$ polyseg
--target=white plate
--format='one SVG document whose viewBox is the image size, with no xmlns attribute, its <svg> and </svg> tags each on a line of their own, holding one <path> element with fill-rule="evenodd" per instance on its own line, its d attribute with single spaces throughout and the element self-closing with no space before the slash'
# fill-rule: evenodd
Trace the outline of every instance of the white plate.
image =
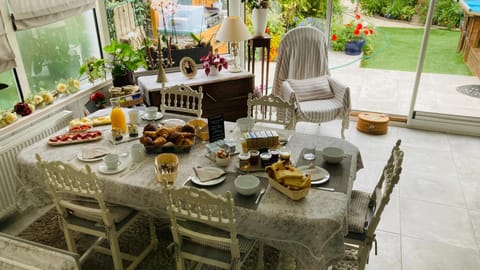
<svg viewBox="0 0 480 270">
<path fill-rule="evenodd" d="M 103 157 L 109 153 L 111 152 L 106 148 L 103 148 L 102 146 L 101 151 L 102 149 L 105 153 L 105 155 L 91 159 L 89 159 L 83 158 L 82 152 L 78 153 L 77 156 L 78 159 L 83 162 L 93 162 L 98 161 L 103 159 Z"/>
<path fill-rule="evenodd" d="M 311 167 L 310 165 L 305 165 L 303 166 L 299 166 L 298 169 L 303 173 L 309 173 L 311 176 L 311 183 L 312 185 L 325 183 L 329 180 L 330 176 L 329 172 L 323 168 L 322 168 L 318 166 Z"/>
<path fill-rule="evenodd" d="M 196 176 L 191 176 L 189 179 L 194 183 L 201 186 L 211 186 L 216 185 L 223 182 L 226 178 L 226 175 L 225 175 L 218 178 L 211 180 L 203 182 Z"/>
<path fill-rule="evenodd" d="M 157 112 L 156 116 L 157 117 L 153 118 L 148 117 L 147 113 L 142 114 L 141 118 L 144 120 L 151 121 L 156 121 L 161 119 L 162 117 L 163 119 L 163 114 L 161 112 Z"/>
<path fill-rule="evenodd" d="M 120 161 L 120 165 L 115 170 L 111 170 L 107 169 L 106 165 L 104 164 L 102 164 L 98 167 L 98 171 L 103 174 L 115 174 L 121 172 L 127 168 L 128 163 L 124 161 Z"/>
<path fill-rule="evenodd" d="M 182 126 L 186 124 L 187 123 L 183 120 L 179 119 L 167 119 L 160 122 L 166 127 L 169 127 Z"/>
</svg>

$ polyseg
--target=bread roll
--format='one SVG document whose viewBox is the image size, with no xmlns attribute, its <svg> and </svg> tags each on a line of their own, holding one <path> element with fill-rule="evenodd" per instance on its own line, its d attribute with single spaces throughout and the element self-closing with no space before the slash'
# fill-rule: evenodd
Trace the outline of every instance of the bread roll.
<svg viewBox="0 0 480 270">
<path fill-rule="evenodd" d="M 195 129 L 192 125 L 188 124 L 187 124 L 183 126 L 181 130 L 182 132 L 193 133 L 193 134 L 195 133 Z"/>
<path fill-rule="evenodd" d="M 186 146 L 192 146 L 194 144 L 193 140 L 189 138 L 185 138 L 183 142 L 183 145 Z"/>
<path fill-rule="evenodd" d="M 194 138 L 195 134 L 194 133 L 186 132 L 181 132 L 181 134 L 185 137 L 183 138 L 187 138 L 191 139 Z"/>
<path fill-rule="evenodd" d="M 155 131 L 145 131 L 144 129 L 143 134 L 144 136 L 152 138 L 152 139 L 156 139 L 157 137 L 157 135 Z"/>
<path fill-rule="evenodd" d="M 184 140 L 184 136 L 179 132 L 174 132 L 168 137 L 168 141 L 169 141 L 173 143 L 178 146 L 182 145 Z"/>
<path fill-rule="evenodd" d="M 146 131 L 156 131 L 157 127 L 153 124 L 150 123 L 146 125 L 143 130 Z"/>
</svg>

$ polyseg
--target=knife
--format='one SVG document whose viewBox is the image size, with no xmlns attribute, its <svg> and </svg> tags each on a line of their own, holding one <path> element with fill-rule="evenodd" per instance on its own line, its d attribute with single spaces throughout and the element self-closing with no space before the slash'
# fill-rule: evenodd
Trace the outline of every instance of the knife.
<svg viewBox="0 0 480 270">
<path fill-rule="evenodd" d="M 335 190 L 334 188 L 320 187 L 316 187 L 312 186 L 311 188 L 319 190 L 329 191 L 334 192 Z"/>
</svg>

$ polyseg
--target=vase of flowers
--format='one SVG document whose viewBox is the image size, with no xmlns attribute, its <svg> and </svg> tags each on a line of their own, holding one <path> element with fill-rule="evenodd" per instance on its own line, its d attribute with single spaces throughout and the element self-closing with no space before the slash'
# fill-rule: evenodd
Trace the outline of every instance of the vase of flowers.
<svg viewBox="0 0 480 270">
<path fill-rule="evenodd" d="M 212 75 L 218 75 L 219 73 L 223 68 L 227 69 L 228 67 L 228 62 L 222 57 L 218 54 L 213 54 L 209 51 L 208 55 L 201 57 L 200 60 L 203 64 L 203 67 L 207 76 Z"/>
<path fill-rule="evenodd" d="M 332 48 L 337 51 L 344 51 L 348 55 L 358 55 L 362 53 L 362 51 L 367 55 L 371 53 L 372 49 L 370 43 L 370 38 L 375 34 L 373 27 L 369 25 L 366 21 L 362 21 L 360 14 L 356 14 L 355 19 L 346 24 L 339 25 L 335 25 L 332 29 L 332 34 L 331 38 L 333 42 L 332 44 Z"/>
<path fill-rule="evenodd" d="M 242 0 L 241 2 L 246 4 L 247 8 L 251 10 L 252 14 L 252 18 L 253 36 L 256 37 L 260 37 L 264 35 L 267 24 L 267 22 L 269 2 L 264 0 Z"/>
</svg>

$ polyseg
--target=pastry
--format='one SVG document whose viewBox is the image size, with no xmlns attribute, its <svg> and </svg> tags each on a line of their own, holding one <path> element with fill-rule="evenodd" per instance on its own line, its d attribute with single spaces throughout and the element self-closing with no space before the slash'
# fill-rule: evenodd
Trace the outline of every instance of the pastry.
<svg viewBox="0 0 480 270">
<path fill-rule="evenodd" d="M 146 125 L 143 130 L 146 131 L 156 131 L 157 127 L 154 125 L 150 123 Z"/>
<path fill-rule="evenodd" d="M 195 133 L 195 129 L 192 125 L 188 124 L 187 124 L 183 126 L 181 130 L 182 132 L 193 133 L 193 134 Z"/>
<path fill-rule="evenodd" d="M 165 138 L 160 136 L 161 137 L 157 137 L 153 142 L 154 145 L 157 146 L 162 146 L 168 141 Z"/>
<path fill-rule="evenodd" d="M 155 139 L 157 138 L 157 134 L 156 131 L 145 131 L 144 129 L 143 134 L 144 136 L 151 137 L 149 138 Z"/>
<path fill-rule="evenodd" d="M 156 135 L 159 136 L 166 138 L 168 138 L 170 134 L 170 132 L 168 128 L 162 127 L 156 130 Z"/>
<path fill-rule="evenodd" d="M 184 138 L 184 136 L 179 132 L 174 132 L 168 137 L 168 141 L 172 142 L 173 143 L 178 146 L 183 144 Z"/>
</svg>

